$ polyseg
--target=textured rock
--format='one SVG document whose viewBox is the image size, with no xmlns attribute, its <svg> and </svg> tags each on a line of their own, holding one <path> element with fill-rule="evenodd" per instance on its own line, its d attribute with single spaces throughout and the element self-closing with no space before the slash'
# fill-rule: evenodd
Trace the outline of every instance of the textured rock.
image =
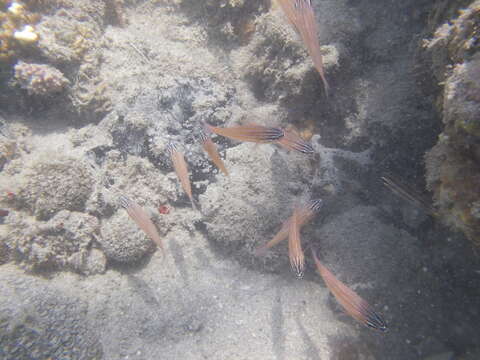
<svg viewBox="0 0 480 360">
<path fill-rule="evenodd" d="M 19 209 L 26 209 L 40 220 L 48 220 L 61 210 L 82 211 L 92 190 L 93 178 L 87 164 L 77 158 L 53 152 L 46 151 L 35 155 L 25 163 L 19 159 L 11 162 L 3 177 L 7 183 L 11 183 L 11 190 L 15 195 L 14 206 Z"/>
<path fill-rule="evenodd" d="M 433 75 L 444 85 L 437 101 L 442 117 L 444 128 L 436 146 L 426 154 L 427 184 L 428 188 L 433 191 L 435 203 L 438 213 L 445 222 L 453 228 L 462 230 L 469 239 L 478 245 L 480 241 L 480 219 L 477 213 L 477 205 L 480 200 L 478 185 L 480 181 L 480 55 L 477 37 L 480 24 L 480 1 L 473 1 L 469 7 L 461 11 L 459 17 L 439 27 L 431 40 L 427 41 L 425 45 L 427 53 L 431 58 Z"/>
<path fill-rule="evenodd" d="M 155 247 L 154 243 L 138 227 L 123 209 L 119 209 L 110 219 L 102 221 L 101 229 L 101 236 L 98 240 L 108 260 L 120 263 L 134 263 L 144 258 L 146 254 L 152 252 Z"/>
<path fill-rule="evenodd" d="M 65 358 L 82 360 L 99 359 L 103 357 L 103 350 L 98 338 L 96 331 L 92 330 L 85 319 L 85 314 L 88 310 L 87 303 L 75 296 L 64 292 L 58 288 L 52 288 L 43 280 L 32 278 L 17 278 L 14 273 L 9 273 L 8 268 L 2 268 L 2 280 L 0 286 L 2 295 L 0 299 L 0 358 L 7 360 L 13 360 L 33 358 L 40 359 L 50 358 L 55 359 Z"/>
<path fill-rule="evenodd" d="M 1 241 L 7 249 L 8 257 L 16 261 L 26 268 L 34 271 L 39 270 L 71 269 L 83 272 L 90 272 L 86 263 L 98 261 L 93 258 L 89 259 L 92 255 L 98 258 L 97 254 L 92 254 L 89 248 L 94 240 L 99 228 L 99 223 L 97 218 L 86 214 L 62 210 L 47 222 L 35 222 L 29 219 L 22 219 L 18 215 L 10 217 L 8 223 L 8 231 L 1 234 Z M 101 266 L 92 266 L 102 272 Z M 75 261 L 75 258 L 82 258 L 81 262 Z"/>
<path fill-rule="evenodd" d="M 227 150 L 226 155 L 226 165 L 230 173 L 228 178 L 221 178 L 214 184 L 208 186 L 206 192 L 199 197 L 202 211 L 206 217 L 205 222 L 207 232 L 210 238 L 223 247 L 231 250 L 235 249 L 235 256 L 244 261 L 251 261 L 253 248 L 269 240 L 278 230 L 282 223 L 290 214 L 292 208 L 296 202 L 309 199 L 312 195 L 309 191 L 312 170 L 308 156 L 295 153 L 287 153 L 282 149 L 277 149 L 272 145 L 264 145 L 242 144 Z"/>
<path fill-rule="evenodd" d="M 42 64 L 32 64 L 21 61 L 15 65 L 15 79 L 17 83 L 31 95 L 44 96 L 52 95 L 61 91 L 71 82 L 57 69 L 51 66 Z"/>
</svg>

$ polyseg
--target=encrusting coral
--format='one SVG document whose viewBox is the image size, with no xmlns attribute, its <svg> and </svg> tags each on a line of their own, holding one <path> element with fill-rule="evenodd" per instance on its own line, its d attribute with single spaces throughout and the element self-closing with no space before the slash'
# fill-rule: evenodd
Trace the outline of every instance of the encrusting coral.
<svg viewBox="0 0 480 360">
<path fill-rule="evenodd" d="M 63 88 L 71 82 L 57 69 L 51 66 L 42 64 L 31 64 L 21 61 L 19 61 L 15 66 L 15 79 L 22 89 L 26 89 L 30 95 L 34 95 L 45 96 L 60 92 Z"/>
<path fill-rule="evenodd" d="M 19 1 L 9 1 L 1 0 L 0 3 L 0 63 L 9 63 L 14 61 L 18 56 L 21 49 L 30 45 L 34 44 L 38 41 L 39 37 L 33 25 L 40 19 L 39 15 L 28 11 L 25 5 Z"/>
</svg>

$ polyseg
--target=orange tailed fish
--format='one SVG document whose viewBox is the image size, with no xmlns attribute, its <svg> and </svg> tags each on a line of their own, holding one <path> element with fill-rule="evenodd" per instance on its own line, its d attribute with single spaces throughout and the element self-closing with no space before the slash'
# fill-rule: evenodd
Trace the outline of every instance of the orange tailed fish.
<svg viewBox="0 0 480 360">
<path fill-rule="evenodd" d="M 291 220 L 289 230 L 289 238 L 288 243 L 290 264 L 292 268 L 296 273 L 297 277 L 302 278 L 305 264 L 304 254 L 302 249 L 300 236 L 299 215 L 299 210 L 295 207 Z"/>
<path fill-rule="evenodd" d="M 275 141 L 284 136 L 284 131 L 279 128 L 269 127 L 253 124 L 239 126 L 229 127 L 230 128 L 215 127 L 205 123 L 206 128 L 212 132 L 216 134 L 232 139 L 240 141 L 252 142 L 259 143 L 270 143 Z"/>
<path fill-rule="evenodd" d="M 321 199 L 317 199 L 309 201 L 305 206 L 296 209 L 297 213 L 297 219 L 298 227 L 301 228 L 305 224 L 309 222 L 313 217 L 321 208 L 323 203 Z M 290 226 L 292 222 L 293 216 L 292 216 L 283 223 L 282 227 L 278 233 L 268 242 L 260 246 L 255 249 L 255 256 L 263 256 L 268 250 L 287 238 L 290 232 Z"/>
<path fill-rule="evenodd" d="M 193 199 L 190 180 L 189 181 L 188 167 L 184 157 L 182 153 L 178 149 L 177 145 L 171 141 L 167 146 L 167 152 L 169 153 L 175 171 L 180 181 L 181 185 L 185 192 L 188 196 L 191 202 L 193 208 L 195 208 L 194 200 Z"/>
<path fill-rule="evenodd" d="M 373 310 L 373 308 L 362 298 L 333 275 L 319 260 L 314 250 L 312 250 L 318 273 L 320 274 L 329 289 L 336 299 L 349 315 L 358 321 L 371 328 L 382 331 L 387 331 L 387 325 L 383 318 Z"/>
<path fill-rule="evenodd" d="M 147 236 L 162 250 L 162 254 L 164 251 L 162 241 L 155 225 L 145 210 L 139 205 L 135 202 L 131 200 L 127 197 L 122 195 L 120 198 L 120 204 L 127 212 L 130 217 L 136 224 L 140 229 L 144 231 Z"/>
<path fill-rule="evenodd" d="M 202 130 L 200 133 L 200 140 L 205 151 L 207 152 L 211 159 L 218 168 L 227 176 L 229 175 L 225 165 L 220 156 L 217 150 L 216 146 L 213 142 L 210 137 L 206 132 Z"/>
<path fill-rule="evenodd" d="M 275 141 L 277 143 L 286 148 L 290 150 L 295 150 L 301 152 L 305 154 L 311 154 L 315 152 L 311 144 L 295 133 L 294 131 L 285 129 L 284 131 L 284 136 Z"/>
<path fill-rule="evenodd" d="M 317 36 L 318 30 L 314 12 L 312 7 L 311 0 L 278 0 L 281 7 L 290 22 L 301 36 L 304 43 L 317 71 L 319 74 L 323 83 L 326 95 L 328 98 L 329 90 L 329 85 L 324 74 L 323 60 Z"/>
</svg>

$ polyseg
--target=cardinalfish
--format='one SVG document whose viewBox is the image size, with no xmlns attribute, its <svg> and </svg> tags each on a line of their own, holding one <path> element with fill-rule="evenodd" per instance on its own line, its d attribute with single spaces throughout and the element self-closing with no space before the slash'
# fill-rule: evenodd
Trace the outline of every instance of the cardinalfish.
<svg viewBox="0 0 480 360">
<path fill-rule="evenodd" d="M 288 244 L 290 264 L 292 268 L 296 274 L 300 279 L 303 275 L 305 263 L 304 254 L 302 249 L 300 236 L 299 215 L 299 211 L 296 207 L 291 218 L 291 222 L 289 228 L 289 237 Z"/>
<path fill-rule="evenodd" d="M 253 124 L 237 126 L 226 128 L 217 127 L 205 124 L 206 129 L 218 135 L 229 138 L 235 140 L 248 142 L 261 143 L 271 143 L 275 141 L 284 136 L 284 132 L 281 128 L 269 127 Z"/>
<path fill-rule="evenodd" d="M 314 149 L 308 142 L 291 130 L 272 127 L 267 127 L 259 125 L 253 124 L 231 127 L 227 128 L 215 127 L 208 124 L 205 124 L 206 129 L 214 133 L 234 140 L 259 143 L 276 143 L 290 150 L 294 150 L 306 154 L 310 154 L 314 153 Z"/>
<path fill-rule="evenodd" d="M 122 195 L 120 198 L 120 204 L 127 212 L 130 217 L 143 232 L 162 250 L 162 254 L 164 251 L 162 241 L 155 225 L 145 210 L 139 205 L 135 202 L 131 200 L 127 197 Z"/>
<path fill-rule="evenodd" d="M 219 154 L 216 146 L 213 142 L 210 137 L 207 133 L 208 129 L 204 129 L 206 130 L 201 130 L 200 135 L 200 140 L 204 149 L 208 154 L 215 165 L 227 176 L 229 175 L 225 165 Z"/>
<path fill-rule="evenodd" d="M 323 60 L 321 53 L 320 46 L 317 37 L 318 30 L 312 5 L 311 0 L 277 0 L 289 21 L 300 35 L 314 64 L 315 67 L 320 76 L 323 83 L 327 98 L 329 93 L 329 85 L 326 79 L 324 71 Z"/>
<path fill-rule="evenodd" d="M 395 178 L 391 176 L 382 176 L 381 178 L 383 185 L 389 189 L 395 194 L 400 197 L 429 214 L 435 217 L 436 213 L 430 201 L 409 186 L 400 182 L 400 181 Z"/>
<path fill-rule="evenodd" d="M 310 143 L 309 143 L 297 134 L 292 130 L 284 129 L 284 136 L 275 141 L 277 143 L 289 150 L 293 150 L 298 151 L 305 154 L 313 154 L 315 151 Z"/>
<path fill-rule="evenodd" d="M 323 203 L 321 199 L 316 199 L 310 201 L 302 207 L 299 207 L 294 210 L 294 214 L 296 218 L 296 226 L 298 227 L 298 231 L 300 231 L 301 227 L 310 221 L 314 216 L 321 208 Z M 255 256 L 263 256 L 268 250 L 289 237 L 294 216 L 293 215 L 285 221 L 282 226 L 279 232 L 268 242 L 260 246 L 255 249 Z"/>
<path fill-rule="evenodd" d="M 189 198 L 194 209 L 196 208 L 193 199 L 190 180 L 189 181 L 188 167 L 183 154 L 179 150 L 176 144 L 171 141 L 167 146 L 167 152 L 169 153 L 175 171 L 183 189 Z"/>
<path fill-rule="evenodd" d="M 383 318 L 373 310 L 373 308 L 367 302 L 351 289 L 333 275 L 319 260 L 314 250 L 312 252 L 317 269 L 318 272 L 323 279 L 328 288 L 340 304 L 350 316 L 367 326 L 380 331 L 387 331 L 387 325 Z"/>
</svg>

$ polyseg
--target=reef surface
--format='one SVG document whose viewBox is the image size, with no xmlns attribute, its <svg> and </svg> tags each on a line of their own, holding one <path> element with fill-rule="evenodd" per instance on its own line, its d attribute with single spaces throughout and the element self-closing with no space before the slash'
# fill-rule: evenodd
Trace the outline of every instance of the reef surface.
<svg viewBox="0 0 480 360">
<path fill-rule="evenodd" d="M 426 359 L 476 359 L 480 351 L 479 262 L 468 240 L 478 240 L 478 98 L 478 44 L 467 41 L 478 36 L 478 2 L 335 0 L 312 0 L 319 28 L 318 34 L 331 91 L 329 98 L 302 42 L 275 2 L 265 0 L 39 1 L 24 1 L 21 21 L 12 17 L 9 1 L 2 1 L 1 16 L 9 18 L 8 26 L 30 26 L 37 37 L 27 44 L 15 42 L 10 33 L 0 68 L 0 209 L 0 358 L 10 359 L 46 358 L 93 359 Z M 311 198 L 323 198 L 324 204 L 319 214 L 301 231 L 305 249 L 315 248 L 327 266 L 384 315 L 390 330 L 381 334 L 358 324 L 343 313 L 316 272 L 308 250 L 305 277 L 298 280 L 290 269 L 285 241 L 263 257 L 255 257 L 254 248 L 271 239 L 296 204 Z M 202 121 L 221 126 L 253 123 L 294 129 L 311 142 L 316 156 L 290 152 L 276 145 L 241 143 L 214 136 L 230 174 L 228 178 L 217 170 L 199 144 Z M 389 174 L 418 189 L 432 189 L 436 214 L 429 213 L 382 187 L 381 178 Z M 165 257 L 129 217 L 118 201 L 121 194 L 133 199 L 151 215 L 165 246 Z M 191 206 L 174 173 L 166 147 L 172 141 L 179 144 L 189 166 L 197 210 Z M 459 195 L 453 192 L 461 186 L 466 190 Z"/>
</svg>

